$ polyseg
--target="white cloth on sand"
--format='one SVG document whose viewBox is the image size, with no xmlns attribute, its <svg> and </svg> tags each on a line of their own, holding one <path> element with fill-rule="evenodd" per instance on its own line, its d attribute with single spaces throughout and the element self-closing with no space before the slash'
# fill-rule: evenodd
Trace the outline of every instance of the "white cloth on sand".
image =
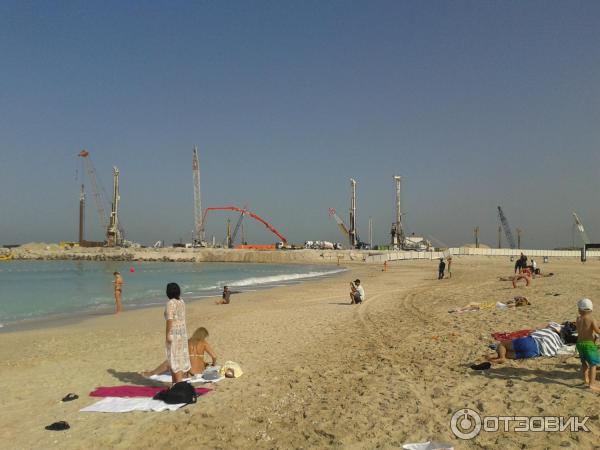
<svg viewBox="0 0 600 450">
<path fill-rule="evenodd" d="M 152 411 L 159 412 L 167 410 L 177 410 L 186 404 L 168 404 L 160 400 L 155 400 L 151 398 L 140 397 L 132 398 L 110 397 L 106 397 L 101 400 L 91 405 L 80 410 L 82 412 L 110 412 L 115 413 L 137 411 Z"/>
<path fill-rule="evenodd" d="M 193 377 L 184 378 L 183 380 L 192 383 L 192 384 L 197 383 L 215 383 L 221 381 L 226 377 L 222 376 L 216 379 L 207 380 L 203 378 L 202 373 Z M 149 379 L 165 383 L 171 383 L 172 379 L 171 375 L 167 373 L 168 374 L 164 374 L 154 375 L 150 376 Z"/>
<path fill-rule="evenodd" d="M 560 356 L 562 355 L 571 356 L 576 356 L 577 354 L 576 346 L 574 345 L 562 345 L 558 350 L 556 354 Z"/>
</svg>

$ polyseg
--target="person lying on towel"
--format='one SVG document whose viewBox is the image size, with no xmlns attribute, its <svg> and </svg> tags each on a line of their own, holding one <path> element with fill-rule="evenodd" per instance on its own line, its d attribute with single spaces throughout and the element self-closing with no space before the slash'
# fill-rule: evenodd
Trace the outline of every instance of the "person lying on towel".
<svg viewBox="0 0 600 450">
<path fill-rule="evenodd" d="M 533 331 L 527 337 L 522 337 L 499 343 L 494 354 L 483 355 L 489 362 L 497 364 L 503 363 L 508 359 L 524 359 L 542 356 L 555 356 L 557 352 L 564 344 L 560 336 L 561 325 L 554 322 L 552 322 Z"/>
</svg>

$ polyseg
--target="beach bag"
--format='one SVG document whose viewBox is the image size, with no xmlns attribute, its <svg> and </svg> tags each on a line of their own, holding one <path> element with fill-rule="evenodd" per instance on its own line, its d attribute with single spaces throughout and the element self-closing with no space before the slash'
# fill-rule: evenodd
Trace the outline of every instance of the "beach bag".
<svg viewBox="0 0 600 450">
<path fill-rule="evenodd" d="M 221 375 L 218 368 L 214 367 L 209 367 L 202 373 L 202 377 L 204 380 L 211 381 L 217 380 L 221 378 Z"/>
<path fill-rule="evenodd" d="M 174 384 L 171 388 L 158 392 L 153 398 L 156 400 L 160 400 L 168 404 L 187 404 L 196 403 L 197 398 L 197 394 L 193 386 L 186 382 L 179 382 Z"/>
<path fill-rule="evenodd" d="M 562 324 L 560 335 L 563 341 L 567 344 L 576 344 L 578 337 L 578 335 L 575 323 L 567 321 Z"/>
</svg>

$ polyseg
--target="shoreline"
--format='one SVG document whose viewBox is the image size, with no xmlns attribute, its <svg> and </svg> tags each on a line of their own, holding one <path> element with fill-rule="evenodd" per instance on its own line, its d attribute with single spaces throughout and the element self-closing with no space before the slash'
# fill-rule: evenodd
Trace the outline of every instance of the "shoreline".
<svg viewBox="0 0 600 450">
<path fill-rule="evenodd" d="M 114 304 L 109 304 L 91 308 L 83 308 L 77 311 L 56 313 L 42 316 L 0 322 L 0 335 L 22 331 L 49 328 L 54 328 L 81 322 L 87 318 L 114 316 Z M 279 281 L 246 285 L 235 288 L 244 289 L 238 295 L 251 292 L 267 290 L 285 286 L 300 285 L 311 281 L 338 277 L 350 270 L 346 267 L 338 266 L 333 266 L 329 268 L 336 271 L 325 272 L 320 275 L 315 275 Z M 164 303 L 164 299 L 158 296 L 155 300 L 148 303 L 124 303 L 124 311 L 133 311 L 158 307 Z M 183 297 L 187 304 L 192 304 L 197 302 L 206 301 L 220 297 L 220 290 L 207 290 L 206 295 L 187 295 Z M 308 264 L 294 263 L 300 266 L 308 266 Z"/>
</svg>

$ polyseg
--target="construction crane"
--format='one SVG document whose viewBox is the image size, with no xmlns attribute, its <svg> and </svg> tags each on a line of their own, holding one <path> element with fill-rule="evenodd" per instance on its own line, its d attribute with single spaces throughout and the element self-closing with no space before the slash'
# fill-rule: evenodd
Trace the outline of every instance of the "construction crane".
<svg viewBox="0 0 600 450">
<path fill-rule="evenodd" d="M 204 239 L 204 230 L 202 216 L 203 215 L 201 202 L 200 179 L 200 169 L 198 155 L 198 149 L 196 145 L 193 150 L 192 171 L 193 169 L 194 198 L 194 244 L 199 245 L 203 245 Z"/>
<path fill-rule="evenodd" d="M 244 206 L 241 212 L 237 222 L 230 240 L 229 247 L 233 247 L 236 238 L 241 226 L 242 226 L 242 222 L 247 210 L 247 206 Z M 243 237 L 242 240 L 243 242 Z"/>
<path fill-rule="evenodd" d="M 329 208 L 329 216 L 334 218 L 341 232 L 344 236 L 346 239 L 350 240 L 350 234 L 347 228 L 340 217 L 337 214 L 335 208 Z"/>
<path fill-rule="evenodd" d="M 581 238 L 584 245 L 590 244 L 590 240 L 579 217 L 578 216 L 574 211 L 572 214 L 574 218 L 576 227 L 579 232 Z"/>
<path fill-rule="evenodd" d="M 502 208 L 498 205 L 498 212 L 500 220 L 503 230 L 508 242 L 511 249 L 515 249 L 516 248 L 516 244 L 511 230 L 507 220 L 503 212 Z"/>
<path fill-rule="evenodd" d="M 103 195 L 103 190 L 99 189 L 99 185 L 96 176 L 96 171 L 90 157 L 90 153 L 84 149 L 77 156 L 81 157 L 90 181 L 92 185 L 92 189 L 97 209 L 101 227 L 106 231 L 108 224 L 107 217 L 104 206 L 106 203 L 105 197 Z"/>
</svg>

